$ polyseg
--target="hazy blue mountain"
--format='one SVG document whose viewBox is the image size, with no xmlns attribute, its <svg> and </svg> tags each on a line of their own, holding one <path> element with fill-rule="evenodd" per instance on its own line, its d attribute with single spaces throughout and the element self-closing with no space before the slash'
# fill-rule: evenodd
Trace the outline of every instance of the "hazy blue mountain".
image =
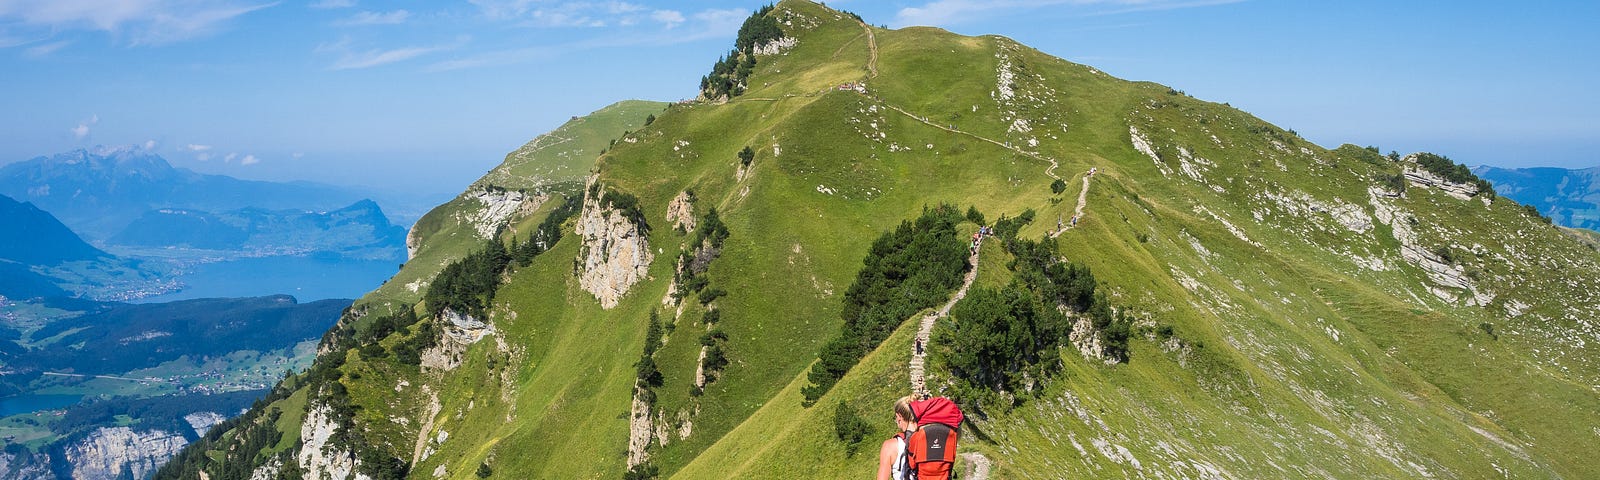
<svg viewBox="0 0 1600 480">
<path fill-rule="evenodd" d="M 221 175 L 204 175 L 182 168 L 175 168 L 159 155 L 137 147 L 84 149 L 13 163 L 0 168 L 0 193 L 30 202 L 51 213 L 80 234 L 91 239 L 104 239 L 122 230 L 127 224 L 147 211 L 162 208 L 179 208 L 215 211 L 252 207 L 270 209 L 304 208 L 331 209 L 359 200 L 364 196 L 348 189 L 305 182 L 286 183 L 243 180 Z"/>
<path fill-rule="evenodd" d="M 1478 166 L 1472 170 L 1477 175 L 1492 182 L 1497 193 L 1527 205 L 1532 205 L 1559 225 L 1578 228 L 1595 229 L 1600 228 L 1600 183 L 1595 182 L 1600 176 L 1600 166 L 1583 169 L 1569 169 L 1546 167 L 1507 169 L 1489 166 Z"/>
<path fill-rule="evenodd" d="M 30 265 L 51 265 L 72 260 L 89 260 L 110 255 L 86 243 L 68 228 L 50 214 L 27 202 L 20 202 L 0 194 L 0 219 L 4 219 L 4 228 L 0 228 L 0 258 Z"/>
<path fill-rule="evenodd" d="M 348 258 L 393 260 L 404 261 L 405 229 L 391 223 L 377 203 L 364 199 L 344 208 L 325 212 L 298 210 L 269 210 L 255 207 L 214 213 L 200 210 L 169 208 L 147 211 L 120 232 L 108 239 L 109 244 L 148 247 L 177 246 L 206 249 L 293 253 L 329 253 Z"/>
</svg>

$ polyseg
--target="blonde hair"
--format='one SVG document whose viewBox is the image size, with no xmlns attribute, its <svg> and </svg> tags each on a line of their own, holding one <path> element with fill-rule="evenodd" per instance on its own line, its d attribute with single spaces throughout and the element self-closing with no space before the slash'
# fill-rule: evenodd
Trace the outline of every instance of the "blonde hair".
<svg viewBox="0 0 1600 480">
<path fill-rule="evenodd" d="M 908 422 L 914 422 L 915 420 L 910 404 L 914 397 L 909 395 L 900 398 L 894 403 L 893 410 L 896 416 L 901 420 Z"/>
</svg>

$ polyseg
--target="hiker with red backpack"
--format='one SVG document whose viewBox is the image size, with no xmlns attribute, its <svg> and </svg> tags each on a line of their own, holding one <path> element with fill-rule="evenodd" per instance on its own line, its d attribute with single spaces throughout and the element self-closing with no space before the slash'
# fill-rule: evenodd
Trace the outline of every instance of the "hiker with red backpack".
<svg viewBox="0 0 1600 480">
<path fill-rule="evenodd" d="M 957 446 L 958 428 L 964 417 L 959 408 L 946 397 L 938 397 L 916 401 L 909 395 L 896 401 L 893 409 L 900 432 L 884 442 L 880 450 L 880 463 L 877 476 L 877 480 L 948 480 L 952 475 Z"/>
</svg>

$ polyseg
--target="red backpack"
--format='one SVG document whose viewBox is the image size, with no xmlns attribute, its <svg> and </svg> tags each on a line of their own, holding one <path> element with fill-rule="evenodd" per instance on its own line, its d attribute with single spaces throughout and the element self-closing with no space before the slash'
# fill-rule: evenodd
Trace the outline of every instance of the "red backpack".
<svg viewBox="0 0 1600 480">
<path fill-rule="evenodd" d="M 901 433 L 896 437 L 904 439 L 905 451 L 902 462 L 902 470 L 908 479 L 925 480 L 948 480 L 951 476 L 956 456 L 958 428 L 965 417 L 955 403 L 944 397 L 937 397 L 926 400 L 910 402 L 910 406 L 917 426 L 914 430 Z"/>
</svg>

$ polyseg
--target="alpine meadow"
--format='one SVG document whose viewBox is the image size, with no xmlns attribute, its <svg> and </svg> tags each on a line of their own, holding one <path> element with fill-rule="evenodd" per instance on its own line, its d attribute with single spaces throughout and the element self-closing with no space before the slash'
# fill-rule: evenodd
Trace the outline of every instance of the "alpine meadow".
<svg viewBox="0 0 1600 480">
<path fill-rule="evenodd" d="M 287 377 L 247 412 L 209 431 L 154 475 L 160 479 L 361 478 L 867 478 L 876 471 L 875 445 L 894 433 L 889 407 L 914 389 L 953 398 L 967 414 L 957 469 L 964 478 L 1598 478 L 1600 463 L 1600 254 L 1442 155 L 1389 153 L 1352 144 L 1328 149 L 1240 110 L 1154 83 L 1125 81 L 995 35 L 968 37 L 929 27 L 881 28 L 815 2 L 788 0 L 754 11 L 726 56 L 710 59 L 698 99 L 674 103 L 621 101 L 535 138 L 452 200 L 420 218 L 407 236 L 408 259 L 395 276 L 354 304 L 322 338 L 314 366 Z"/>
</svg>

